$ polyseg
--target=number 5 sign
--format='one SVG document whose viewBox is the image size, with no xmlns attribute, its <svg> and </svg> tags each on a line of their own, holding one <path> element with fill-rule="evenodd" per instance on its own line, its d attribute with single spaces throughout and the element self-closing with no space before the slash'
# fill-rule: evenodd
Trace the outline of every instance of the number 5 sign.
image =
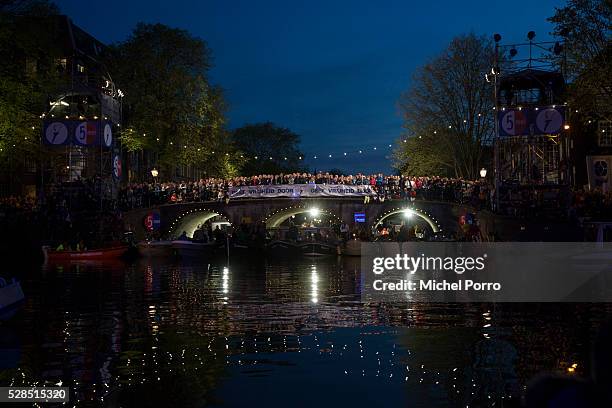
<svg viewBox="0 0 612 408">
<path fill-rule="evenodd" d="M 500 136 L 515 136 L 527 134 L 528 126 L 528 119 L 525 111 L 515 109 L 511 109 L 500 113 L 499 118 L 499 130 Z"/>
</svg>

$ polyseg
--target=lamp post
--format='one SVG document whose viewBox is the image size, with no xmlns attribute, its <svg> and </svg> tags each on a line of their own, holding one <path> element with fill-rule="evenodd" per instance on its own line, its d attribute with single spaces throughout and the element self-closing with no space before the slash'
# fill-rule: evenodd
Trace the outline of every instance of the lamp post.
<svg viewBox="0 0 612 408">
<path fill-rule="evenodd" d="M 154 167 L 150 172 L 154 180 L 154 187 L 155 199 L 156 203 L 159 202 L 159 188 L 157 184 L 157 178 L 159 174 L 159 171 Z"/>
<path fill-rule="evenodd" d="M 482 167 L 479 173 L 482 179 L 486 178 L 487 173 L 487 169 L 483 167 L 483 169 Z"/>
</svg>

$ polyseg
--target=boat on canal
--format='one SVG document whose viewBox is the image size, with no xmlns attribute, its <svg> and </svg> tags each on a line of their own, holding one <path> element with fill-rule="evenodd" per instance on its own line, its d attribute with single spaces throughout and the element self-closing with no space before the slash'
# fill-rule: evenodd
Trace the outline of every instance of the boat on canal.
<svg viewBox="0 0 612 408">
<path fill-rule="evenodd" d="M 175 240 L 171 242 L 171 246 L 178 256 L 182 258 L 195 258 L 209 255 L 213 253 L 217 246 L 214 242 L 196 242 L 189 240 Z"/>
<path fill-rule="evenodd" d="M 339 255 L 339 246 L 335 245 L 329 243 L 317 241 L 311 241 L 309 242 L 305 242 L 299 245 L 299 249 L 303 255 L 313 257 L 329 256 L 334 255 Z"/>
<path fill-rule="evenodd" d="M 129 245 L 121 245 L 112 247 L 77 251 L 59 251 L 51 250 L 49 246 L 43 246 L 42 249 L 45 260 L 45 262 L 80 261 L 87 260 L 105 261 L 103 260 L 115 260 L 120 258 L 125 255 L 129 248 Z"/>
<path fill-rule="evenodd" d="M 0 320 L 5 320 L 13 316 L 16 312 L 19 306 L 23 301 L 25 297 L 19 282 L 14 278 L 9 282 L 2 278 L 0 278 Z"/>
<path fill-rule="evenodd" d="M 142 241 L 137 243 L 136 246 L 139 255 L 145 257 L 169 257 L 173 256 L 175 249 L 172 241 L 162 240 L 158 241 Z"/>
<path fill-rule="evenodd" d="M 266 244 L 266 251 L 271 253 L 278 254 L 292 255 L 300 253 L 300 248 L 299 243 L 293 241 L 287 240 L 272 240 Z"/>
</svg>

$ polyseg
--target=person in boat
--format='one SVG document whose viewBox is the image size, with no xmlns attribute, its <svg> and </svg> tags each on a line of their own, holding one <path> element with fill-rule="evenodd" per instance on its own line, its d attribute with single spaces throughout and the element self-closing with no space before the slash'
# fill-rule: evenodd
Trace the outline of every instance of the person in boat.
<svg viewBox="0 0 612 408">
<path fill-rule="evenodd" d="M 297 241 L 298 239 L 298 228 L 293 223 L 289 228 L 287 236 L 288 239 L 292 241 Z"/>
<path fill-rule="evenodd" d="M 341 238 L 345 241 L 349 239 L 349 228 L 347 224 L 343 221 L 340 227 Z"/>
<path fill-rule="evenodd" d="M 214 231 L 214 237 L 216 242 L 218 243 L 222 243 L 224 242 L 226 237 L 224 231 L 219 227 L 221 226 L 217 225 Z"/>
<path fill-rule="evenodd" d="M 203 228 L 202 230 L 202 226 L 198 226 L 198 227 L 194 232 L 193 237 L 193 241 L 196 242 L 204 242 L 204 236 L 205 234 Z"/>
<path fill-rule="evenodd" d="M 86 247 L 83 239 L 82 239 L 77 243 L 76 248 L 76 250 L 79 251 L 86 251 L 87 249 Z"/>
<path fill-rule="evenodd" d="M 398 241 L 403 242 L 408 241 L 411 239 L 410 228 L 407 224 L 402 224 L 398 235 Z"/>
<path fill-rule="evenodd" d="M 183 231 L 181 235 L 177 238 L 177 240 L 184 241 L 189 241 L 189 237 L 187 236 L 187 232 L 185 231 Z"/>
</svg>

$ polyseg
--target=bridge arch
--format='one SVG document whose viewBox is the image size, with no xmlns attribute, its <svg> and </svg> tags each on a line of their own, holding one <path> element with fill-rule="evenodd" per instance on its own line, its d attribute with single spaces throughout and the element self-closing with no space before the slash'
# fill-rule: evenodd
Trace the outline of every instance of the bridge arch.
<svg viewBox="0 0 612 408">
<path fill-rule="evenodd" d="M 198 227 L 200 225 L 210 220 L 219 219 L 232 225 L 229 217 L 224 213 L 215 209 L 205 207 L 193 208 L 185 211 L 176 216 L 170 225 L 170 237 L 178 237 L 184 230 L 189 238 L 193 237 L 193 234 Z"/>
<path fill-rule="evenodd" d="M 329 216 L 335 221 L 340 224 L 343 220 L 339 216 L 325 208 L 321 208 L 314 204 L 310 205 L 298 205 L 286 207 L 275 211 L 268 215 L 264 220 L 266 228 L 277 228 L 284 222 L 291 217 L 299 214 L 310 213 L 315 216 L 319 214 L 323 214 Z"/>
<path fill-rule="evenodd" d="M 407 206 L 409 207 L 395 207 L 386 211 L 380 215 L 372 226 L 373 229 L 376 229 L 386 219 L 394 215 L 403 213 L 412 216 L 416 216 L 420 218 L 426 222 L 435 234 L 436 233 L 443 231 L 437 220 L 427 212 L 423 210 L 413 207 Z"/>
</svg>

